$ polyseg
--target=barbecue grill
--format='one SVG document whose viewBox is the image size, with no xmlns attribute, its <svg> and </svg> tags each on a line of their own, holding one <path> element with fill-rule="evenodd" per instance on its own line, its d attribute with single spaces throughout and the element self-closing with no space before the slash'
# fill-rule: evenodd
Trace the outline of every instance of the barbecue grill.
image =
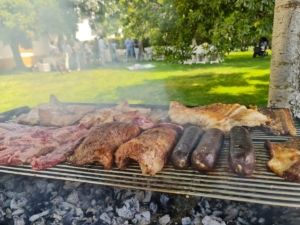
<svg viewBox="0 0 300 225">
<path fill-rule="evenodd" d="M 300 207 L 300 183 L 289 182 L 277 176 L 267 168 L 267 162 L 270 158 L 268 153 L 264 146 L 264 140 L 271 140 L 274 142 L 279 142 L 287 140 L 289 136 L 279 136 L 269 135 L 259 128 L 256 128 L 251 131 L 252 138 L 256 151 L 256 168 L 254 174 L 250 177 L 241 177 L 230 171 L 228 160 L 229 142 L 228 137 L 226 138 L 223 149 L 217 163 L 216 168 L 213 172 L 201 173 L 192 169 L 179 170 L 174 168 L 169 164 L 159 173 L 153 177 L 142 175 L 139 167 L 136 163 L 131 165 L 125 170 L 111 169 L 113 170 L 104 170 L 102 166 L 98 166 L 92 165 L 79 167 L 68 164 L 62 164 L 43 171 L 33 171 L 29 165 L 17 166 L 0 166 L 0 172 L 3 173 L 46 178 L 96 184 L 114 187 L 154 191 L 192 196 L 200 196 L 228 200 L 291 207 Z M 297 129 L 297 136 L 300 136 L 300 125 L 299 121 L 295 120 L 295 125 Z M 166 109 L 166 107 L 156 106 L 149 106 L 152 108 Z M 100 108 L 114 105 L 109 104 L 99 106 Z M 133 105 L 137 106 L 150 107 L 143 105 Z"/>
</svg>

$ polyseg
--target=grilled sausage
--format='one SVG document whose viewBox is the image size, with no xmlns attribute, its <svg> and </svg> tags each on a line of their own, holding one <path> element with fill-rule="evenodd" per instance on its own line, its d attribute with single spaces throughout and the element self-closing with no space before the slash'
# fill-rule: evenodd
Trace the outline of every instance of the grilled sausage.
<svg viewBox="0 0 300 225">
<path fill-rule="evenodd" d="M 201 136 L 204 132 L 200 127 L 194 126 L 190 126 L 185 129 L 185 130 L 178 143 L 174 149 L 171 156 L 171 160 L 173 164 L 176 168 L 182 169 L 188 167 L 190 163 L 190 158 L 192 151 L 196 146 Z"/>
<path fill-rule="evenodd" d="M 253 173 L 255 166 L 255 151 L 251 138 L 250 134 L 247 129 L 246 129 L 242 127 L 236 127 L 238 126 L 231 128 L 230 135 L 230 144 L 229 161 L 234 172 L 240 175 L 250 175 Z"/>
<path fill-rule="evenodd" d="M 218 157 L 219 153 L 222 148 L 224 140 L 224 134 L 221 130 L 216 128 L 212 128 L 207 130 L 202 137 L 200 142 L 196 148 L 192 155 L 192 167 L 200 171 L 209 171 L 213 169 Z"/>
</svg>

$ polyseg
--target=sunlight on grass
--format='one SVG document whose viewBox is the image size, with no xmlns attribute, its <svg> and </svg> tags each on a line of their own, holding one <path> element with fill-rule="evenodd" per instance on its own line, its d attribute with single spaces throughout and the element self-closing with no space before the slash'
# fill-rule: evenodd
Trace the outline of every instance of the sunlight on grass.
<svg viewBox="0 0 300 225">
<path fill-rule="evenodd" d="M 231 103 L 235 102 L 248 105 L 266 105 L 268 91 L 269 75 L 270 57 L 252 59 L 251 52 L 234 52 L 228 56 L 224 62 L 220 64 L 206 65 L 187 65 L 171 64 L 160 62 L 155 62 L 156 68 L 144 71 L 130 71 L 126 69 L 126 65 L 121 65 L 77 72 L 72 72 L 67 74 L 51 73 L 39 73 L 5 74 L 0 75 L 0 111 L 4 111 L 12 108 L 25 105 L 32 106 L 48 101 L 50 94 L 53 94 L 63 101 L 74 102 L 91 102 L 95 103 L 110 102 L 119 102 L 123 100 L 127 100 L 131 103 L 158 104 L 168 104 L 170 100 L 177 100 L 189 105 L 202 105 L 217 102 Z"/>
<path fill-rule="evenodd" d="M 226 94 L 235 96 L 239 96 L 239 95 L 247 93 L 248 94 L 255 94 L 256 90 L 255 86 L 243 87 L 238 87 L 234 86 L 226 87 L 219 86 L 214 88 L 213 88 L 208 92 L 211 94 Z"/>
</svg>

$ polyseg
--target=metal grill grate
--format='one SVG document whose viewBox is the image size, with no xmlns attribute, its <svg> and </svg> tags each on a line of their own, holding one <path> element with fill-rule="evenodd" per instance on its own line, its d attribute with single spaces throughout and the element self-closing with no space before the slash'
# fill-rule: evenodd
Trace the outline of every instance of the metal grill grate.
<svg viewBox="0 0 300 225">
<path fill-rule="evenodd" d="M 228 154 L 228 141 L 226 141 L 224 150 L 219 159 L 215 171 L 206 174 L 200 173 L 191 169 L 183 170 L 176 170 L 171 165 L 167 165 L 162 172 L 153 177 L 143 176 L 137 164 L 133 164 L 127 170 L 105 170 L 99 166 L 93 166 L 77 167 L 65 164 L 43 171 L 35 171 L 31 170 L 30 166 L 20 166 L 16 167 L 0 166 L 0 172 L 5 173 L 56 179 L 82 182 L 123 188 L 147 190 L 169 193 L 198 196 L 222 199 L 282 206 L 293 207 L 300 207 L 300 184 L 285 181 L 267 170 L 266 163 L 269 158 L 266 151 L 263 146 L 263 142 L 259 141 L 254 143 L 257 151 L 257 159 L 256 170 L 253 176 L 248 178 L 243 177 L 239 177 L 230 171 L 227 158 Z"/>
<path fill-rule="evenodd" d="M 160 173 L 153 177 L 142 175 L 138 164 L 133 164 L 125 170 L 120 170 L 116 169 L 110 170 L 104 170 L 103 167 L 94 165 L 78 167 L 66 164 L 59 165 L 53 168 L 43 171 L 34 171 L 27 165 L 14 167 L 6 166 L 0 166 L 0 173 L 21 175 L 63 180 L 74 181 L 115 187 L 132 189 L 147 190 L 168 193 L 214 198 L 272 205 L 291 207 L 300 207 L 300 183 L 288 182 L 277 176 L 268 170 L 266 164 L 269 159 L 268 153 L 264 146 L 264 140 L 281 141 L 287 140 L 289 136 L 275 136 L 269 135 L 259 129 L 255 129 L 251 132 L 256 150 L 256 168 L 252 177 L 240 177 L 229 170 L 228 157 L 229 143 L 228 138 L 225 142 L 224 148 L 217 163 L 215 171 L 204 174 L 191 169 L 181 170 L 174 169 L 171 165 L 167 165 Z M 297 129 L 297 135 L 300 135 L 300 125 L 298 121 L 295 121 Z"/>
</svg>

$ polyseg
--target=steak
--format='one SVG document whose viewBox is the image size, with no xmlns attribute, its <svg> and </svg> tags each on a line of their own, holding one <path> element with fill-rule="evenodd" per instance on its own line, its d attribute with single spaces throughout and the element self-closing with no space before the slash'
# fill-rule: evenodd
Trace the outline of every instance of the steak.
<svg viewBox="0 0 300 225">
<path fill-rule="evenodd" d="M 55 133 L 54 131 L 53 137 L 57 142 L 57 144 L 54 150 L 48 153 L 38 157 L 37 156 L 33 157 L 32 156 L 31 165 L 34 170 L 40 170 L 49 168 L 67 160 L 67 157 L 74 153 L 74 151 L 84 139 L 87 135 L 88 134 L 88 130 L 81 126 L 69 126 L 69 127 L 57 129 Z"/>
<path fill-rule="evenodd" d="M 49 153 L 53 151 L 58 151 L 59 148 L 63 153 L 65 149 L 71 149 L 74 142 L 82 138 L 87 134 L 88 130 L 83 127 L 77 126 L 72 126 L 60 128 L 35 127 L 27 126 L 20 125 L 12 123 L 5 124 L 0 124 L 0 164 L 5 165 L 19 165 L 25 163 L 31 163 L 31 161 Z"/>
<path fill-rule="evenodd" d="M 178 102 L 170 102 L 169 115 L 172 122 L 178 123 L 183 125 L 188 123 L 200 126 L 206 129 L 213 128 L 217 128 L 225 132 L 229 132 L 233 126 L 245 126 L 252 127 L 264 125 L 269 121 L 269 118 L 261 113 L 254 109 L 247 109 L 245 106 L 237 104 L 226 104 L 218 103 L 205 106 L 196 107 L 190 108 L 185 106 Z"/>
<path fill-rule="evenodd" d="M 141 129 L 136 125 L 127 123 L 117 122 L 112 122 L 97 126 L 92 128 L 86 138 L 75 151 L 68 159 L 69 162 L 76 165 L 83 165 L 93 163 L 98 163 L 103 165 L 105 169 L 109 169 L 112 167 L 114 160 L 114 154 L 118 147 L 122 144 L 131 139 L 135 137 L 141 133 Z"/>
<path fill-rule="evenodd" d="M 169 126 L 162 126 L 149 129 L 144 132 L 139 136 L 120 146 L 115 154 L 116 161 L 116 165 L 120 168 L 125 168 L 129 162 L 130 159 L 134 160 L 138 162 L 141 168 L 143 174 L 154 175 L 158 172 L 163 168 L 168 156 L 174 145 L 176 141 L 177 133 L 176 129 Z"/>
</svg>

